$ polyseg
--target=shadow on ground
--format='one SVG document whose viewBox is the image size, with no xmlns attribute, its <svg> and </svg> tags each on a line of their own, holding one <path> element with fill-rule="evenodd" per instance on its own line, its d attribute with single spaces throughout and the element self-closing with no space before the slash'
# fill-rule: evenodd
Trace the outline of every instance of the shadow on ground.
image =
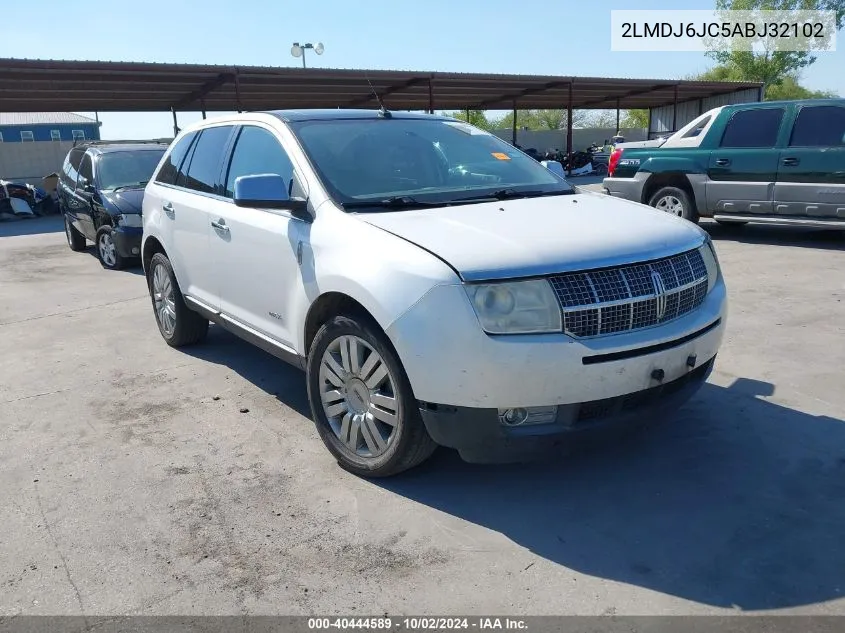
<svg viewBox="0 0 845 633">
<path fill-rule="evenodd" d="M 0 221 L 0 238 L 51 233 L 64 232 L 64 226 L 63 217 L 57 214 L 48 216 Z"/>
<path fill-rule="evenodd" d="M 771 384 L 741 378 L 728 388 L 708 384 L 668 423 L 617 443 L 562 458 L 560 462 L 517 466 L 482 466 L 465 464 L 453 451 L 441 449 L 428 463 L 399 477 L 375 482 L 384 489 L 497 532 L 550 561 L 588 575 L 634 585 L 708 605 L 746 610 L 776 609 L 815 604 L 845 596 L 845 422 L 835 418 L 810 415 L 765 400 L 776 389 Z M 229 368 L 309 419 L 304 374 L 214 325 L 207 344 L 185 349 L 192 355 Z"/>
<path fill-rule="evenodd" d="M 572 456 L 554 465 L 481 467 L 464 464 L 454 453 L 442 451 L 430 463 L 397 479 L 379 482 L 388 490 L 495 531 L 544 558 L 584 574 L 639 586 L 708 605 L 749 610 L 795 607 L 845 597 L 845 421 L 806 414 L 759 399 L 773 392 L 771 384 L 741 379 L 728 389 L 707 384 L 670 425 L 652 429 L 620 445 Z"/>
<path fill-rule="evenodd" d="M 833 250 L 845 250 L 845 231 L 756 224 L 738 225 L 720 224 L 713 222 L 702 222 L 702 226 L 711 236 L 715 240 L 754 244 L 765 244 Z"/>
<path fill-rule="evenodd" d="M 275 396 L 278 400 L 305 417 L 311 419 L 310 407 L 307 398 L 305 375 L 302 371 L 250 344 L 243 341 L 223 328 L 213 324 L 209 328 L 208 339 L 204 344 L 183 348 L 184 352 L 197 358 L 220 365 L 226 366 L 239 375 L 267 393 Z"/>
</svg>

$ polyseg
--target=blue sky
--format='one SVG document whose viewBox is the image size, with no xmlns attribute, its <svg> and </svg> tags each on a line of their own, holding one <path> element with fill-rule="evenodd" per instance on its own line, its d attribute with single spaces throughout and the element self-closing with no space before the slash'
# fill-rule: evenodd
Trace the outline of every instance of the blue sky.
<svg viewBox="0 0 845 633">
<path fill-rule="evenodd" d="M 427 0 L 423 2 L 338 0 L 208 0 L 201 4 L 166 0 L 146 0 L 140 4 L 102 0 L 76 0 L 70 6 L 66 0 L 40 0 L 36 12 L 50 20 L 33 20 L 33 8 L 22 2 L 6 3 L 3 23 L 27 28 L 6 28 L 0 41 L 0 57 L 292 66 L 302 63 L 289 54 L 292 41 L 324 42 L 325 52 L 321 58 L 309 53 L 308 65 L 339 68 L 368 68 L 658 78 L 680 78 L 706 69 L 713 63 L 700 53 L 615 53 L 610 51 L 610 10 L 615 9 L 712 9 L 714 1 L 607 0 L 587 3 L 568 0 Z M 103 138 L 148 138 L 172 134 L 172 120 L 169 113 L 101 113 Z M 845 43 L 836 52 L 820 53 L 818 62 L 805 72 L 803 82 L 813 89 L 832 89 L 845 96 Z M 181 113 L 181 126 L 200 118 L 198 113 Z"/>
</svg>

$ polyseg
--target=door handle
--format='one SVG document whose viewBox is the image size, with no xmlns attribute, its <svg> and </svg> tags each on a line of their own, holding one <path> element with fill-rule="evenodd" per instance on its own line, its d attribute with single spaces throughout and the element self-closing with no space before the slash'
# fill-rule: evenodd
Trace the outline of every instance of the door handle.
<svg viewBox="0 0 845 633">
<path fill-rule="evenodd" d="M 800 163 L 800 159 L 796 157 L 787 157 L 783 159 L 782 164 L 785 166 L 796 166 Z"/>
<path fill-rule="evenodd" d="M 220 231 L 229 232 L 229 227 L 226 225 L 225 220 L 221 219 L 218 221 L 212 221 L 211 224 L 212 227 Z"/>
<path fill-rule="evenodd" d="M 730 159 L 723 158 L 720 158 L 716 159 L 715 164 L 718 166 L 727 166 L 731 163 Z"/>
<path fill-rule="evenodd" d="M 162 206 L 163 211 L 170 217 L 174 217 L 175 213 L 174 209 L 171 203 L 169 202 L 165 202 Z"/>
</svg>

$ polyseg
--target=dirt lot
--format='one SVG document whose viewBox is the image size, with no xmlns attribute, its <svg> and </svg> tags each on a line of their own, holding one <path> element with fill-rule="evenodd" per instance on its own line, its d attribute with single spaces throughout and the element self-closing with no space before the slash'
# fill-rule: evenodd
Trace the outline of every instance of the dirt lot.
<svg viewBox="0 0 845 633">
<path fill-rule="evenodd" d="M 187 351 L 170 350 L 158 336 L 140 270 L 105 272 L 92 254 L 70 252 L 56 218 L 0 224 L 0 614 L 456 614 L 683 614 L 767 610 L 845 614 L 845 371 L 845 239 L 842 235 L 749 227 L 729 230 L 711 225 L 732 298 L 728 335 L 712 379 L 672 424 L 623 445 L 546 466 L 472 467 L 443 450 L 427 465 L 394 481 L 368 482 L 341 472 L 320 443 L 308 415 L 303 375 L 214 327 L 206 344 Z"/>
</svg>

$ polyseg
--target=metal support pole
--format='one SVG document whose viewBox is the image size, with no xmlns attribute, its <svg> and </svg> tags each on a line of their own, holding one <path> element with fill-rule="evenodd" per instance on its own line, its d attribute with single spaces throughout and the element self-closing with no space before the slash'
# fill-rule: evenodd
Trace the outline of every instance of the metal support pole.
<svg viewBox="0 0 845 633">
<path fill-rule="evenodd" d="M 205 120 L 206 118 L 206 106 L 205 101 L 203 98 L 201 101 L 201 109 L 202 119 Z"/>
<path fill-rule="evenodd" d="M 236 95 L 237 109 L 238 113 L 242 113 L 242 105 L 240 91 L 239 77 L 239 73 L 236 69 L 235 76 L 235 89 Z M 303 53 L 303 62 L 304 60 L 304 51 Z"/>
<path fill-rule="evenodd" d="M 179 130 L 176 111 L 175 108 L 171 107 L 171 111 L 173 120 L 174 138 L 178 135 L 180 130 Z"/>
<path fill-rule="evenodd" d="M 572 136 L 573 122 L 573 111 L 572 107 L 573 99 L 573 89 L 572 84 L 570 81 L 568 93 L 567 116 L 567 157 L 570 174 L 572 170 L 572 149 L 573 140 Z"/>
<path fill-rule="evenodd" d="M 765 84 L 761 84 L 758 91 L 758 100 L 762 103 L 765 99 Z"/>
<path fill-rule="evenodd" d="M 466 108 L 466 119 L 467 123 L 470 123 L 470 109 L 468 108 Z"/>
<path fill-rule="evenodd" d="M 431 78 L 429 78 L 428 83 L 428 89 L 429 111 L 430 114 L 434 114 L 434 106 L 433 87 L 433 83 Z"/>
<path fill-rule="evenodd" d="M 619 134 L 620 130 L 620 101 L 617 97 L 616 104 L 616 134 Z"/>
<path fill-rule="evenodd" d="M 647 140 L 651 140 L 652 125 L 653 117 L 653 109 L 649 107 L 648 112 L 648 121 L 647 134 L 646 136 Z"/>
<path fill-rule="evenodd" d="M 513 106 L 512 133 L 512 143 L 515 147 L 517 143 L 517 111 L 516 102 L 514 99 Z"/>
<path fill-rule="evenodd" d="M 677 129 L 677 116 L 678 94 L 678 87 L 677 84 L 674 88 L 673 114 L 672 132 L 674 133 Z"/>
</svg>

